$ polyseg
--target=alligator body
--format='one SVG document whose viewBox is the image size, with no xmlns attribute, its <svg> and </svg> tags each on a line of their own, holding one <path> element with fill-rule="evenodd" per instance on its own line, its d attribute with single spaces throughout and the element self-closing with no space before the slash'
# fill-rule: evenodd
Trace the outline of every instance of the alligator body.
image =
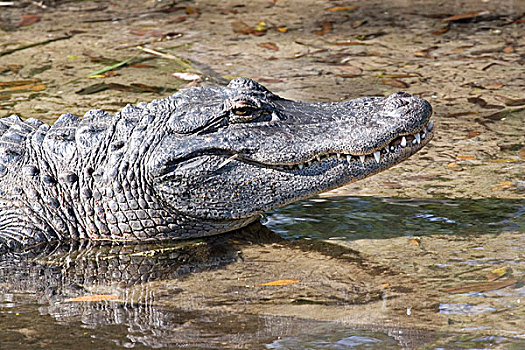
<svg viewBox="0 0 525 350">
<path fill-rule="evenodd" d="M 129 105 L 115 115 L 99 110 L 91 110 L 82 118 L 64 113 L 51 127 L 36 119 L 23 120 L 15 116 L 0 119 L 0 242 L 9 247 L 66 239 L 145 240 L 207 236 L 240 228 L 258 219 L 263 212 L 372 175 L 400 162 L 422 148 L 433 136 L 430 104 L 423 99 L 404 93 L 397 93 L 387 97 L 367 97 L 339 103 L 307 103 L 282 99 L 251 79 L 237 77 L 226 87 L 192 88 L 147 104 Z"/>
</svg>

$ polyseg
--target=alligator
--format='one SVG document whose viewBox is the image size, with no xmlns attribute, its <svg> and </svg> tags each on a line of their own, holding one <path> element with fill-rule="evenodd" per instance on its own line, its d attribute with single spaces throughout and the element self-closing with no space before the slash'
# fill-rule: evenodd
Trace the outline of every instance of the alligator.
<svg viewBox="0 0 525 350">
<path fill-rule="evenodd" d="M 0 119 L 0 243 L 9 249 L 45 242 L 85 239 L 119 241 L 139 241 L 192 238 L 213 235 L 238 229 L 258 220 L 263 212 L 333 189 L 382 171 L 404 160 L 427 144 L 433 136 L 432 108 L 426 100 L 403 92 L 395 93 L 387 97 L 364 97 L 344 102 L 322 103 L 299 102 L 279 97 L 255 81 L 247 78 L 235 78 L 227 86 L 201 87 L 182 90 L 169 97 L 126 107 L 114 114 L 99 110 L 90 110 L 81 118 L 68 113 L 61 115 L 51 127 L 35 118 L 24 120 L 15 115 Z"/>
</svg>

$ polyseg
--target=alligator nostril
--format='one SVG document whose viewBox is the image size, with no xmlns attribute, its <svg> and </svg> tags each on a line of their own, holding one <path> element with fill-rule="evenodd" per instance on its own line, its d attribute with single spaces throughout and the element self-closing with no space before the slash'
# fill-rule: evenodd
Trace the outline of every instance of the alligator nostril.
<svg viewBox="0 0 525 350">
<path fill-rule="evenodd" d="M 400 108 L 408 105 L 412 102 L 413 98 L 413 96 L 405 92 L 398 92 L 389 96 L 388 99 L 391 105 L 395 108 Z"/>
<path fill-rule="evenodd" d="M 393 100 L 393 103 L 396 108 L 398 108 L 406 106 L 410 104 L 410 101 L 407 99 L 403 98 L 400 98 Z"/>
<path fill-rule="evenodd" d="M 399 98 L 404 97 L 411 97 L 411 95 L 409 93 L 405 92 L 398 92 L 392 95 Z"/>
</svg>

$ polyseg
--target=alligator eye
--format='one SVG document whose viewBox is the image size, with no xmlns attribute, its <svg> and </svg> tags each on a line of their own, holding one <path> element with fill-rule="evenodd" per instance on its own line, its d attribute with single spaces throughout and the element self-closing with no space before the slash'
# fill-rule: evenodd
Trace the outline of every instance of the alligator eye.
<svg viewBox="0 0 525 350">
<path fill-rule="evenodd" d="M 245 123 L 250 122 L 256 120 L 260 115 L 262 111 L 258 108 L 253 106 L 249 106 L 243 105 L 245 106 L 240 106 L 231 110 L 230 121 L 234 123 Z"/>
<path fill-rule="evenodd" d="M 234 114 L 238 116 L 245 116 L 253 114 L 256 109 L 252 107 L 247 106 L 243 107 L 237 108 L 232 111 L 233 113 Z"/>
</svg>

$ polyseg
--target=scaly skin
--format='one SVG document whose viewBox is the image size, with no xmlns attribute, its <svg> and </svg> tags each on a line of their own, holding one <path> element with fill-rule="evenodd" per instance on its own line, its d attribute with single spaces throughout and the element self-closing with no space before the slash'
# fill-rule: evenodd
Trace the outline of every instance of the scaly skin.
<svg viewBox="0 0 525 350">
<path fill-rule="evenodd" d="M 167 98 L 124 108 L 121 112 L 112 115 L 100 110 L 91 110 L 81 119 L 69 114 L 63 115 L 50 127 L 35 119 L 22 120 L 16 116 L 0 119 L 0 242 L 11 248 L 46 241 L 87 238 L 101 240 L 152 240 L 206 236 L 234 230 L 258 219 L 261 213 L 366 177 L 395 165 L 422 148 L 433 137 L 430 103 L 405 93 L 399 93 L 386 97 L 367 97 L 339 103 L 303 103 L 280 98 L 249 78 L 237 78 L 226 87 L 197 88 L 181 91 Z"/>
</svg>

